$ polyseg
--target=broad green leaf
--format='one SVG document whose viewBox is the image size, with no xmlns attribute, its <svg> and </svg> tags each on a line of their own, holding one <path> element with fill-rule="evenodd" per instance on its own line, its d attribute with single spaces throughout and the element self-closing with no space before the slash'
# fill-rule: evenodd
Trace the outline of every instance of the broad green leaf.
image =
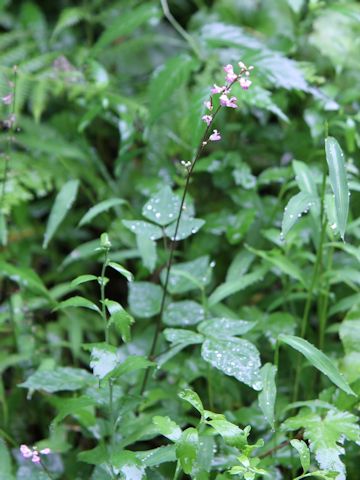
<svg viewBox="0 0 360 480">
<path fill-rule="evenodd" d="M 96 311 L 96 312 L 100 313 L 100 309 L 98 308 L 96 304 L 85 298 L 80 296 L 74 296 L 64 301 L 60 302 L 56 308 L 56 310 L 61 309 L 70 308 L 68 307 L 81 308 L 88 308 L 88 309 Z"/>
<path fill-rule="evenodd" d="M 175 442 L 180 439 L 182 432 L 180 427 L 173 421 L 169 417 L 155 416 L 152 420 L 157 429 L 159 433 L 167 438 L 172 441 Z"/>
<path fill-rule="evenodd" d="M 223 437 L 227 444 L 234 446 L 241 449 L 246 445 L 246 441 L 248 433 L 247 431 L 241 429 L 236 425 L 228 421 L 221 415 L 217 415 L 217 418 L 211 419 L 206 422 L 215 429 L 217 433 Z"/>
<path fill-rule="evenodd" d="M 86 409 L 95 405 L 96 404 L 95 400 L 87 396 L 78 396 L 80 397 L 68 398 L 61 398 L 61 400 L 57 406 L 58 409 L 56 417 L 53 420 L 51 424 L 51 428 L 54 428 L 58 424 L 66 417 L 70 415 L 75 415 L 81 410 Z"/>
<path fill-rule="evenodd" d="M 4 441 L 1 437 L 0 440 L 0 463 L 1 467 L 0 474 L 0 480 L 14 480 L 14 477 L 12 473 L 11 458 L 9 450 L 8 450 Z"/>
<path fill-rule="evenodd" d="M 234 338 L 230 339 L 223 339 L 207 338 L 202 345 L 201 353 L 202 357 L 213 366 L 227 375 L 233 376 L 239 381 L 248 385 L 256 390 L 261 390 L 262 384 L 260 373 L 260 356 L 256 347 L 247 340 Z"/>
<path fill-rule="evenodd" d="M 50 393 L 67 390 L 72 391 L 78 390 L 88 385 L 93 383 L 94 379 L 90 373 L 82 369 L 67 367 L 58 367 L 52 370 L 38 370 L 33 374 L 24 382 L 18 385 L 19 387 L 26 388 L 32 391 L 41 390 Z"/>
<path fill-rule="evenodd" d="M 97 216 L 113 207 L 127 203 L 126 200 L 118 198 L 111 198 L 101 202 L 90 208 L 86 214 L 82 217 L 79 223 L 79 227 L 89 223 Z"/>
<path fill-rule="evenodd" d="M 356 307 L 348 312 L 344 320 L 340 325 L 339 334 L 344 347 L 346 353 L 356 352 L 360 352 L 360 310 Z"/>
<path fill-rule="evenodd" d="M 108 452 L 106 447 L 102 442 L 94 448 L 90 450 L 81 451 L 77 455 L 78 460 L 92 465 L 99 465 L 107 461 L 109 456 Z"/>
<path fill-rule="evenodd" d="M 76 198 L 79 185 L 79 180 L 71 180 L 62 186 L 60 191 L 57 195 L 54 203 L 52 207 L 45 232 L 43 244 L 43 248 L 47 248 L 50 241 L 68 212 L 72 206 Z"/>
<path fill-rule="evenodd" d="M 199 446 L 198 441 L 198 431 L 194 428 L 188 428 L 183 432 L 181 437 L 178 441 L 176 447 L 176 455 L 185 474 L 191 474 L 197 455 Z"/>
<path fill-rule="evenodd" d="M 155 467 L 164 463 L 172 462 L 176 461 L 175 445 L 168 445 L 145 451 L 137 451 L 136 454 L 137 458 L 147 467 Z"/>
<path fill-rule="evenodd" d="M 301 161 L 294 160 L 292 163 L 295 174 L 295 180 L 300 190 L 304 193 L 306 193 L 313 197 L 318 197 L 317 189 L 313 174 L 308 165 Z"/>
<path fill-rule="evenodd" d="M 156 250 L 156 245 L 155 241 L 144 236 L 140 234 L 136 234 L 136 241 L 144 266 L 152 273 L 154 269 L 156 264 L 157 255 Z"/>
<path fill-rule="evenodd" d="M 310 454 L 309 449 L 307 445 L 304 441 L 296 439 L 294 439 L 290 441 L 290 443 L 297 451 L 299 455 L 301 464 L 303 469 L 304 474 L 305 472 L 306 474 L 310 467 Z"/>
<path fill-rule="evenodd" d="M 48 298 L 50 296 L 48 291 L 40 278 L 35 271 L 29 268 L 25 267 L 18 267 L 10 264 L 0 260 L 0 275 L 5 276 L 9 278 L 20 285 L 33 291 L 41 294 Z"/>
<path fill-rule="evenodd" d="M 87 282 L 96 281 L 98 280 L 98 277 L 94 275 L 87 274 L 85 275 L 81 275 L 75 278 L 71 283 L 72 286 L 77 286 Z"/>
<path fill-rule="evenodd" d="M 346 452 L 341 444 L 344 438 L 356 442 L 360 442 L 360 428 L 356 416 L 344 411 L 331 410 L 327 412 L 326 416 L 322 416 L 306 408 L 301 410 L 297 416 L 287 419 L 283 425 L 286 430 L 297 430 L 304 427 L 304 438 L 309 440 L 311 450 L 315 453 L 315 457 L 320 467 L 327 470 L 338 471 L 337 479 L 346 480 L 345 466 L 340 457 Z"/>
<path fill-rule="evenodd" d="M 179 393 L 179 397 L 184 400 L 191 404 L 203 417 L 204 413 L 204 408 L 201 400 L 197 393 L 190 389 L 185 389 L 180 392 Z"/>
<path fill-rule="evenodd" d="M 243 290 L 248 287 L 257 282 L 263 280 L 264 276 L 268 269 L 263 267 L 264 268 L 259 268 L 252 273 L 246 274 L 235 280 L 227 281 L 216 288 L 214 292 L 210 295 L 209 300 L 209 305 L 213 306 L 217 304 L 226 298 L 238 292 Z"/>
<path fill-rule="evenodd" d="M 137 355 L 130 355 L 121 363 L 112 370 L 105 375 L 105 379 L 112 378 L 110 379 L 115 379 L 127 373 L 132 372 L 139 370 L 145 369 L 154 365 L 154 363 L 150 361 L 145 357 Z"/>
<path fill-rule="evenodd" d="M 188 345 L 202 343 L 204 337 L 201 335 L 194 332 L 190 330 L 182 329 L 178 329 L 166 328 L 163 333 L 166 339 L 173 344 L 186 344 Z"/>
<path fill-rule="evenodd" d="M 337 221 L 337 227 L 343 240 L 344 238 L 349 208 L 349 192 L 344 155 L 340 146 L 336 139 L 332 137 L 327 137 L 325 140 L 326 159 L 328 164 L 331 187 L 333 191 L 335 199 L 335 205 Z"/>
<path fill-rule="evenodd" d="M 199 304 L 191 300 L 183 300 L 185 301 L 174 302 L 169 304 L 164 311 L 164 315 L 163 320 L 164 324 L 171 326 L 191 326 L 197 324 L 205 318 L 205 312 L 203 307 Z"/>
<path fill-rule="evenodd" d="M 106 47 L 117 39 L 127 36 L 142 25 L 160 18 L 160 12 L 158 7 L 150 2 L 143 2 L 143 4 L 132 8 L 128 11 L 116 16 L 113 22 L 111 22 L 100 36 L 93 49 L 93 54 L 97 55 Z"/>
<path fill-rule="evenodd" d="M 135 452 L 127 450 L 120 451 L 116 451 L 112 454 L 110 458 L 110 462 L 116 474 L 121 474 L 121 478 L 124 480 L 144 480 L 147 478 L 145 474 L 145 468 L 137 457 Z"/>
<path fill-rule="evenodd" d="M 165 232 L 168 237 L 173 241 L 177 241 L 182 240 L 188 237 L 193 234 L 197 233 L 198 230 L 204 225 L 205 221 L 201 219 L 192 218 L 186 217 L 182 215 L 179 225 L 178 231 L 175 239 L 174 234 L 175 236 L 176 222 L 175 222 L 170 225 L 166 227 Z"/>
<path fill-rule="evenodd" d="M 169 111 L 170 100 L 171 96 L 178 92 L 180 87 L 186 84 L 191 72 L 197 65 L 196 61 L 188 55 L 181 54 L 171 57 L 166 63 L 156 70 L 150 82 L 148 92 L 150 100 L 150 117 L 153 123 L 162 113 Z"/>
<path fill-rule="evenodd" d="M 171 294 L 181 294 L 198 288 L 201 289 L 209 283 L 211 276 L 211 267 L 209 263 L 209 256 L 203 256 L 192 261 L 183 263 L 179 263 L 172 266 L 169 279 L 168 290 Z M 160 277 L 163 284 L 164 284 L 166 274 L 164 270 L 163 270 Z"/>
<path fill-rule="evenodd" d="M 136 317 L 145 318 L 149 318 L 159 313 L 160 311 L 161 301 L 163 293 L 162 288 L 149 282 L 133 282 L 129 284 L 129 303 L 131 311 Z"/>
<path fill-rule="evenodd" d="M 262 331 L 273 347 L 276 344 L 278 337 L 281 333 L 291 335 L 293 335 L 295 332 L 297 321 L 295 317 L 288 313 L 280 311 L 264 317 L 262 322 L 260 326 Z"/>
<path fill-rule="evenodd" d="M 109 326 L 113 324 L 117 330 L 121 335 L 122 340 L 126 343 L 131 340 L 131 336 L 130 327 L 134 322 L 134 318 L 120 305 L 121 309 L 119 309 L 113 313 L 111 315 L 108 321 Z"/>
<path fill-rule="evenodd" d="M 242 320 L 237 320 L 225 318 L 212 318 L 214 319 L 205 320 L 197 327 L 199 332 L 206 336 L 218 338 L 226 338 L 244 334 L 250 330 L 255 326 L 256 322 L 250 322 Z"/>
<path fill-rule="evenodd" d="M 115 347 L 104 343 L 103 344 L 99 344 L 91 348 L 91 356 L 90 367 L 93 371 L 93 374 L 101 380 L 109 373 L 113 371 L 117 366 L 120 362 L 120 357 Z"/>
<path fill-rule="evenodd" d="M 142 212 L 143 216 L 155 223 L 161 226 L 167 225 L 175 220 L 179 212 L 180 208 L 180 198 L 174 194 L 169 186 L 164 186 L 162 189 L 149 199 L 149 200 L 144 206 Z"/>
<path fill-rule="evenodd" d="M 274 431 L 275 425 L 275 412 L 276 390 L 276 385 L 275 380 L 277 369 L 273 364 L 267 363 L 261 368 L 260 373 L 262 381 L 263 388 L 258 397 L 259 405 L 267 421 Z"/>
<path fill-rule="evenodd" d="M 312 365 L 327 376 L 331 381 L 346 393 L 350 395 L 356 395 L 351 388 L 337 368 L 333 361 L 322 352 L 311 344 L 306 340 L 296 336 L 280 334 L 278 341 L 285 343 L 293 348 L 303 354 Z"/>
<path fill-rule="evenodd" d="M 122 222 L 126 228 L 127 228 L 131 231 L 138 236 L 142 236 L 151 240 L 156 240 L 160 239 L 163 235 L 162 229 L 158 226 L 148 222 L 136 220 L 136 221 L 127 220 L 123 220 Z"/>
<path fill-rule="evenodd" d="M 310 194 L 304 192 L 300 192 L 292 197 L 285 208 L 283 216 L 281 234 L 282 236 L 286 236 L 295 223 L 300 219 L 303 213 L 307 213 L 310 208 L 318 205 L 318 198 Z"/>
<path fill-rule="evenodd" d="M 115 270 L 122 275 L 130 282 L 133 280 L 133 274 L 120 264 L 116 262 L 112 261 L 111 260 L 108 264 L 108 266 Z"/>
</svg>

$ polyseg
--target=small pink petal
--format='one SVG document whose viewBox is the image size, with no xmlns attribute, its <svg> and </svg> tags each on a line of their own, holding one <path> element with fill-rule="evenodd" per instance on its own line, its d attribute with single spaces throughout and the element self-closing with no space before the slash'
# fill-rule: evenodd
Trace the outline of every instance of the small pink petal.
<svg viewBox="0 0 360 480">
<path fill-rule="evenodd" d="M 227 65 L 223 67 L 224 71 L 227 73 L 234 73 L 233 70 L 233 66 L 231 64 L 227 64 Z"/>
<path fill-rule="evenodd" d="M 222 93 L 225 89 L 227 87 L 223 86 L 220 87 L 215 84 L 214 85 L 212 89 L 211 88 L 211 93 L 214 94 Z"/>
<path fill-rule="evenodd" d="M 207 125 L 208 127 L 212 121 L 213 117 L 210 115 L 204 115 L 203 117 L 202 115 L 202 119 Z"/>
<path fill-rule="evenodd" d="M 33 454 L 32 450 L 26 445 L 22 444 L 20 447 L 20 451 L 23 457 L 26 458 L 30 458 Z"/>
<path fill-rule="evenodd" d="M 10 105 L 12 101 L 13 97 L 13 95 L 14 94 L 10 93 L 9 94 L 2 97 L 2 102 L 6 105 Z"/>
<path fill-rule="evenodd" d="M 51 452 L 50 448 L 46 448 L 41 450 L 40 449 L 40 454 L 47 455 L 51 453 Z"/>
<path fill-rule="evenodd" d="M 213 108 L 213 106 L 211 100 L 207 101 L 205 101 L 204 104 L 207 109 L 211 111 Z"/>
<path fill-rule="evenodd" d="M 35 463 L 40 463 L 40 461 L 41 461 L 39 456 L 35 451 L 32 456 L 32 462 Z"/>
<path fill-rule="evenodd" d="M 211 135 L 210 134 L 209 140 L 212 141 L 217 141 L 221 140 L 221 136 L 219 132 L 215 129 Z"/>
<path fill-rule="evenodd" d="M 241 77 L 243 78 L 240 78 L 239 83 L 241 87 L 243 90 L 247 90 L 251 85 L 252 83 L 249 79 L 245 78 Z"/>
</svg>

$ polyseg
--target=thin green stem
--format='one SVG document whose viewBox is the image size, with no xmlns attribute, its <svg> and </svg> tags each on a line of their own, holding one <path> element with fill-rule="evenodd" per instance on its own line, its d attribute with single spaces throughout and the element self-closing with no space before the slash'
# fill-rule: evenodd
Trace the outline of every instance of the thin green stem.
<svg viewBox="0 0 360 480">
<path fill-rule="evenodd" d="M 173 480 L 178 480 L 182 469 L 179 461 L 177 461 L 176 469 L 174 473 Z"/>
<path fill-rule="evenodd" d="M 187 169 L 187 173 L 185 185 L 181 199 L 179 210 L 176 221 L 174 235 L 171 241 L 169 251 L 169 256 L 167 264 L 162 297 L 160 307 L 160 311 L 158 316 L 153 339 L 148 357 L 151 361 L 155 352 L 158 339 L 161 329 L 162 321 L 170 275 L 171 268 L 173 261 L 177 236 L 188 190 L 192 173 L 196 164 L 208 142 L 209 131 L 217 115 L 221 108 L 219 105 L 214 113 L 212 122 L 208 125 L 203 135 L 194 157 L 189 168 Z M 142 395 L 145 390 L 150 372 L 148 367 L 145 372 L 139 395 Z"/>
<path fill-rule="evenodd" d="M 108 261 L 108 254 L 109 252 L 107 248 L 105 251 L 105 256 L 101 272 L 101 283 L 100 287 L 101 301 L 101 315 L 104 322 L 105 342 L 109 344 L 109 327 L 108 323 L 106 306 L 105 301 L 105 272 L 107 267 Z"/>
<path fill-rule="evenodd" d="M 160 0 L 164 15 L 173 27 L 179 34 L 182 37 L 186 40 L 198 58 L 202 60 L 202 56 L 199 48 L 196 42 L 192 36 L 187 32 L 182 27 L 177 21 L 170 11 L 169 6 L 167 0 Z"/>
<path fill-rule="evenodd" d="M 329 297 L 330 283 L 330 276 L 328 276 L 326 281 L 324 294 L 320 297 L 319 312 L 318 317 L 319 315 L 319 347 L 321 351 L 324 348 L 325 332 L 327 324 L 327 313 Z M 333 260 L 333 255 L 334 247 L 330 247 L 329 254 L 328 252 L 327 272 L 329 272 L 331 268 Z"/>
<path fill-rule="evenodd" d="M 302 338 L 306 337 L 306 333 L 308 328 L 310 309 L 311 310 L 312 303 L 315 286 L 318 282 L 321 269 L 323 253 L 323 248 L 326 232 L 325 201 L 324 203 L 326 184 L 326 171 L 324 170 L 322 183 L 321 198 L 321 205 L 320 214 L 321 228 L 320 239 L 317 251 L 317 254 L 312 277 L 308 293 L 301 324 L 300 336 Z M 293 397 L 293 402 L 297 401 L 298 397 L 300 378 L 301 360 L 301 356 L 298 354 L 297 361 Z"/>
<path fill-rule="evenodd" d="M 40 460 L 40 464 L 42 468 L 46 474 L 49 478 L 51 480 L 55 480 L 54 478 L 48 469 L 45 465 L 42 460 Z"/>
</svg>

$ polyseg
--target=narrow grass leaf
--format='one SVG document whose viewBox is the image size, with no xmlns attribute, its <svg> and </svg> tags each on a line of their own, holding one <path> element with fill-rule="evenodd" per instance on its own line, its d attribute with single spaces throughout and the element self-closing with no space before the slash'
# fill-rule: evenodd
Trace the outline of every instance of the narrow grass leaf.
<svg viewBox="0 0 360 480">
<path fill-rule="evenodd" d="M 86 214 L 82 217 L 79 223 L 80 227 L 86 224 L 91 222 L 91 220 L 100 214 L 108 210 L 113 207 L 127 203 L 126 200 L 119 198 L 111 198 L 109 199 L 101 202 L 94 206 L 90 208 Z"/>
<path fill-rule="evenodd" d="M 349 209 L 349 191 L 347 179 L 344 155 L 340 146 L 336 139 L 332 137 L 327 137 L 325 140 L 326 159 L 328 164 L 330 178 L 330 182 L 335 198 L 335 204 L 337 220 L 337 227 L 343 240 L 344 238 L 348 215 Z"/>
<path fill-rule="evenodd" d="M 259 405 L 267 421 L 270 425 L 274 431 L 275 425 L 275 412 L 276 390 L 276 385 L 275 380 L 277 369 L 273 364 L 267 363 L 262 368 L 260 371 L 261 379 L 262 377 L 263 388 L 258 397 Z"/>
<path fill-rule="evenodd" d="M 318 205 L 318 198 L 315 196 L 304 192 L 300 192 L 292 197 L 285 208 L 284 211 L 282 223 L 282 230 L 281 232 L 282 236 L 286 236 L 287 234 L 294 225 L 301 217 L 303 213 L 307 213 L 311 207 Z"/>
<path fill-rule="evenodd" d="M 68 212 L 72 206 L 76 198 L 79 185 L 79 180 L 71 180 L 64 184 L 60 191 L 56 197 L 55 201 L 51 210 L 44 237 L 43 248 L 47 248 L 50 241 Z"/>
<path fill-rule="evenodd" d="M 303 470 L 304 474 L 305 472 L 306 474 L 309 469 L 310 465 L 310 454 L 309 449 L 307 445 L 303 440 L 294 439 L 290 441 L 290 444 L 296 449 L 299 454 L 300 460 Z"/>
<path fill-rule="evenodd" d="M 279 341 L 285 343 L 304 355 L 309 362 L 316 368 L 323 373 L 337 386 L 346 393 L 350 395 L 356 395 L 330 358 L 321 351 L 308 342 L 308 341 L 296 336 L 280 334 Z"/>
</svg>

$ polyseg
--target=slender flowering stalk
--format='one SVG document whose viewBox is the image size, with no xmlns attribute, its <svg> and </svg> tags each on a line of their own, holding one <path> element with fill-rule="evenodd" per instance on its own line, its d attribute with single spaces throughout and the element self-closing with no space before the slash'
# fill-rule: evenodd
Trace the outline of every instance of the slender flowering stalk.
<svg viewBox="0 0 360 480">
<path fill-rule="evenodd" d="M 198 147 L 194 157 L 191 162 L 181 162 L 187 172 L 185 185 L 176 222 L 174 235 L 169 248 L 169 256 L 167 264 L 162 298 L 154 336 L 148 357 L 152 360 L 155 352 L 158 338 L 160 333 L 168 286 L 175 248 L 181 217 L 183 211 L 192 173 L 197 162 L 209 141 L 213 142 L 221 140 L 221 133 L 216 129 L 211 128 L 220 109 L 224 107 L 237 108 L 237 98 L 233 96 L 229 98 L 228 96 L 233 85 L 238 81 L 242 89 L 247 90 L 251 84 L 250 80 L 244 77 L 248 77 L 253 67 L 248 67 L 242 62 L 238 63 L 240 69 L 240 73 L 235 73 L 232 65 L 228 64 L 223 68 L 226 74 L 225 81 L 225 85 L 219 86 L 214 84 L 210 91 L 210 98 L 204 104 L 206 108 L 211 114 L 207 113 L 202 116 L 202 120 L 206 123 L 206 128 Z M 149 375 L 149 367 L 145 372 L 140 392 L 141 395 L 145 390 Z M 221 94 L 218 106 L 214 112 L 214 105 L 213 96 Z"/>
<path fill-rule="evenodd" d="M 20 447 L 20 452 L 24 459 L 32 459 L 30 460 L 34 463 L 39 464 L 41 463 L 41 455 L 47 455 L 51 453 L 51 452 L 50 448 L 46 448 L 38 451 L 37 447 L 33 447 L 31 448 L 24 444 L 23 443 Z"/>
</svg>

